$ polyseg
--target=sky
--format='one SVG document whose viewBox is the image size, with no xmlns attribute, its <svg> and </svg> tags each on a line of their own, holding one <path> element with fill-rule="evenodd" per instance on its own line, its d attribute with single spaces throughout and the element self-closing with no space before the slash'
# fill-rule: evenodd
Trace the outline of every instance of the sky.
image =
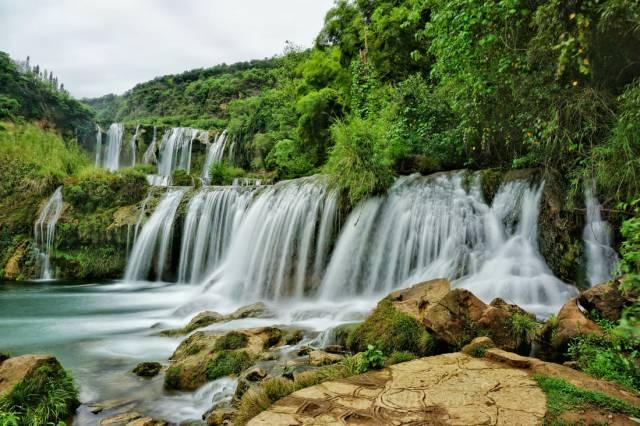
<svg viewBox="0 0 640 426">
<path fill-rule="evenodd" d="M 23 60 L 29 55 L 32 63 L 52 71 L 75 97 L 96 97 L 111 93 L 120 94 L 137 84 L 160 76 L 213 65 L 269 57 L 282 52 L 286 41 L 309 47 L 322 26 L 325 14 L 333 6 L 333 0 L 0 0 L 0 50 L 9 53 L 12 58 Z"/>
</svg>

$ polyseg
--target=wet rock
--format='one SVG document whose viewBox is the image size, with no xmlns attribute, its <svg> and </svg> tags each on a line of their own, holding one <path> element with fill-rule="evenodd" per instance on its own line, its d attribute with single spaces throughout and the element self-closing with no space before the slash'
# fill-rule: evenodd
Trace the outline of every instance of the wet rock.
<svg viewBox="0 0 640 426">
<path fill-rule="evenodd" d="M 132 400 L 109 400 L 88 404 L 87 406 L 88 410 L 93 414 L 98 414 L 106 410 L 113 410 L 127 406 L 132 404 L 136 401 Z"/>
<path fill-rule="evenodd" d="M 257 382 L 262 380 L 266 378 L 267 376 L 267 372 L 263 369 L 258 367 L 248 370 L 244 375 L 244 379 L 245 379 L 251 382 Z"/>
<path fill-rule="evenodd" d="M 617 280 L 611 282 L 598 285 L 591 288 L 581 293 L 578 298 L 579 303 L 589 312 L 595 310 L 601 317 L 611 321 L 616 321 L 620 319 L 623 309 L 633 303 L 634 295 L 630 294 L 624 294 L 619 288 L 620 284 Z"/>
<path fill-rule="evenodd" d="M 313 349 L 308 346 L 304 346 L 300 348 L 299 348 L 297 352 L 296 351 L 297 356 L 307 356 L 312 350 Z"/>
<path fill-rule="evenodd" d="M 234 416 L 235 416 L 236 410 L 229 408 L 220 408 L 210 412 L 206 417 L 206 421 L 207 425 L 214 426 L 226 425 L 231 424 Z"/>
<path fill-rule="evenodd" d="M 166 422 L 162 421 L 156 420 L 150 417 L 143 417 L 128 423 L 126 426 L 166 426 L 167 424 Z"/>
<path fill-rule="evenodd" d="M 334 364 L 343 360 L 345 356 L 337 354 L 333 354 L 322 351 L 316 351 L 318 350 L 309 352 L 309 364 L 315 366 L 322 366 L 327 365 Z"/>
<path fill-rule="evenodd" d="M 307 364 L 293 363 L 286 366 L 283 371 L 281 376 L 287 379 L 292 380 L 299 374 L 314 370 L 320 367 L 318 367 Z"/>
<path fill-rule="evenodd" d="M 419 319 L 423 316 L 424 311 L 430 307 L 436 304 L 451 291 L 449 281 L 444 279 L 437 279 L 417 284 L 409 288 L 396 291 L 388 295 L 387 298 L 392 301 L 395 308 L 402 312 Z"/>
<path fill-rule="evenodd" d="M 495 343 L 489 337 L 483 336 L 475 338 L 468 344 L 463 347 L 461 351 L 466 354 L 472 356 L 483 356 L 486 350 L 495 347 Z"/>
<path fill-rule="evenodd" d="M 225 321 L 225 316 L 216 312 L 210 311 L 205 311 L 196 315 L 183 329 L 185 334 L 195 330 L 201 328 L 208 326 L 212 324 Z"/>
<path fill-rule="evenodd" d="M 262 302 L 258 302 L 253 304 L 242 307 L 226 317 L 228 321 L 229 320 L 234 320 L 248 318 L 271 318 L 275 316 L 275 313 L 271 310 Z"/>
<path fill-rule="evenodd" d="M 333 354 L 341 354 L 345 353 L 344 347 L 343 347 L 340 345 L 328 345 L 330 346 L 326 346 L 323 350 L 328 353 Z"/>
<path fill-rule="evenodd" d="M 161 364 L 157 362 L 144 362 L 139 364 L 133 369 L 133 373 L 140 377 L 154 377 L 159 374 L 162 368 Z"/>
<path fill-rule="evenodd" d="M 132 412 L 128 412 L 105 418 L 100 421 L 100 426 L 128 426 L 132 422 L 139 419 L 142 419 L 144 416 L 140 413 L 133 411 Z"/>
<path fill-rule="evenodd" d="M 579 308 L 577 298 L 572 298 L 561 308 L 557 318 L 558 324 L 555 335 L 554 345 L 561 348 L 566 347 L 570 340 L 580 335 L 592 333 L 598 335 L 602 335 L 602 331 L 596 323 L 585 316 L 581 309 Z"/>
<path fill-rule="evenodd" d="M 284 340 L 286 345 L 295 345 L 302 341 L 304 337 L 304 333 L 303 330 L 297 329 L 293 330 L 291 330 L 285 335 Z"/>
</svg>

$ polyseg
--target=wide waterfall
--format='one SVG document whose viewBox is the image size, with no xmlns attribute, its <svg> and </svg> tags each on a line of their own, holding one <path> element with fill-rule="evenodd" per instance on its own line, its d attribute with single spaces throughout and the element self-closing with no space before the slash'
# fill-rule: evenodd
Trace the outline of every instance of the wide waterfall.
<svg viewBox="0 0 640 426">
<path fill-rule="evenodd" d="M 192 147 L 194 139 L 198 136 L 199 130 L 190 128 L 173 128 L 165 133 L 159 146 L 159 155 L 157 173 L 158 174 L 150 177 L 150 183 L 154 185 L 163 186 L 167 186 L 171 184 L 171 177 L 174 171 L 178 169 L 183 169 L 190 173 Z"/>
<path fill-rule="evenodd" d="M 168 191 L 140 232 L 132 249 L 125 272 L 125 279 L 131 281 L 145 280 L 154 272 L 156 280 L 162 280 L 164 273 L 173 237 L 174 221 L 177 209 L 186 190 L 185 188 L 175 188 Z"/>
<path fill-rule="evenodd" d="M 235 229 L 243 215 L 252 196 L 252 191 L 229 187 L 211 187 L 203 189 L 193 196 L 189 203 L 183 227 L 180 259 L 178 269 L 178 281 L 188 283 L 198 282 L 203 278 L 205 273 L 218 266 L 226 252 Z"/>
<path fill-rule="evenodd" d="M 55 234 L 55 228 L 62 211 L 63 204 L 62 191 L 62 187 L 59 187 L 49 199 L 43 209 L 42 209 L 34 227 L 35 237 L 35 242 L 39 258 L 41 272 L 39 278 L 45 280 L 53 279 L 53 272 L 51 269 L 50 256 L 53 246 Z"/>
<path fill-rule="evenodd" d="M 227 133 L 228 132 L 224 131 L 216 137 L 213 143 L 208 147 L 206 160 L 202 172 L 202 180 L 206 183 L 210 183 L 210 169 L 212 165 L 222 162 L 225 148 L 227 140 Z"/>
<path fill-rule="evenodd" d="M 121 123 L 112 123 L 107 132 L 107 143 L 103 153 L 101 142 L 97 148 L 96 164 L 111 171 L 117 171 L 120 167 L 120 158 L 122 146 L 122 142 L 124 131 L 124 125 Z"/>
<path fill-rule="evenodd" d="M 585 194 L 586 220 L 583 232 L 583 238 L 587 262 L 586 266 L 587 278 L 588 283 L 592 286 L 608 281 L 612 278 L 617 264 L 618 259 L 617 254 L 612 247 L 613 241 L 613 230 L 610 223 L 602 219 L 601 211 L 602 207 L 595 195 L 591 185 L 585 185 Z"/>
</svg>

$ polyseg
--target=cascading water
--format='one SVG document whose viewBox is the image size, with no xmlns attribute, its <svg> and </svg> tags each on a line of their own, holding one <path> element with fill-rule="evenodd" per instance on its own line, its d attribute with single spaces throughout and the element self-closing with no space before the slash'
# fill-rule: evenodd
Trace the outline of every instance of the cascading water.
<svg viewBox="0 0 640 426">
<path fill-rule="evenodd" d="M 213 164 L 221 163 L 222 162 L 227 139 L 227 132 L 225 131 L 218 135 L 215 139 L 213 143 L 209 146 L 205 163 L 203 167 L 201 178 L 206 183 L 210 183 L 210 169 Z"/>
<path fill-rule="evenodd" d="M 295 181 L 281 182 L 257 193 L 237 225 L 224 261 L 207 279 L 212 292 L 239 300 L 280 300 L 288 297 L 301 298 L 319 284 L 328 255 L 337 215 L 336 193 L 328 190 L 326 185 L 318 176 Z"/>
<path fill-rule="evenodd" d="M 39 217 L 35 224 L 34 230 L 35 236 L 35 240 L 41 267 L 40 279 L 47 280 L 53 279 L 53 274 L 50 263 L 50 256 L 53 246 L 55 234 L 55 228 L 62 211 L 63 204 L 62 191 L 62 187 L 59 187 L 49 199 L 40 213 Z"/>
<path fill-rule="evenodd" d="M 139 124 L 136 128 L 135 132 L 130 141 L 129 147 L 131 159 L 131 164 L 130 164 L 132 167 L 136 165 L 136 159 L 137 141 L 140 135 L 140 126 Z"/>
<path fill-rule="evenodd" d="M 153 128 L 153 137 L 151 143 L 145 152 L 143 156 L 143 160 L 144 164 L 151 164 L 157 161 L 156 151 L 157 153 L 157 129 L 155 125 Z"/>
<path fill-rule="evenodd" d="M 173 128 L 165 133 L 159 147 L 159 157 L 157 175 L 150 176 L 149 180 L 152 185 L 167 186 L 171 184 L 171 177 L 174 171 L 178 169 L 183 169 L 190 173 L 191 161 L 191 154 L 193 141 L 197 137 L 199 130 L 190 128 Z"/>
<path fill-rule="evenodd" d="M 595 195 L 591 185 L 585 185 L 585 191 L 586 221 L 583 233 L 583 238 L 587 262 L 586 266 L 587 278 L 589 285 L 593 286 L 610 280 L 613 276 L 617 264 L 618 258 L 617 254 L 612 247 L 613 241 L 613 230 L 610 223 L 602 219 L 602 207 Z"/>
<path fill-rule="evenodd" d="M 219 265 L 229 245 L 233 232 L 246 209 L 252 195 L 251 191 L 230 187 L 214 187 L 203 189 L 193 196 L 189 203 L 183 227 L 180 259 L 178 269 L 178 282 L 187 283 L 194 283 L 200 281 L 207 272 Z"/>
<path fill-rule="evenodd" d="M 96 159 L 95 163 L 96 167 L 100 167 L 101 165 L 102 149 L 102 138 L 103 132 L 102 128 L 98 125 L 96 125 L 96 146 L 95 150 L 96 154 Z"/>
<path fill-rule="evenodd" d="M 166 194 L 140 232 L 133 247 L 126 267 L 125 276 L 125 281 L 137 281 L 146 280 L 153 272 L 157 281 L 162 280 L 173 237 L 174 221 L 177 209 L 186 191 L 186 188 L 171 188 Z"/>
<path fill-rule="evenodd" d="M 124 125 L 121 123 L 112 123 L 107 132 L 107 143 L 104 155 L 102 156 L 102 160 L 99 165 L 111 171 L 117 171 L 120 166 L 120 159 L 122 144 L 122 140 L 124 132 Z"/>
</svg>

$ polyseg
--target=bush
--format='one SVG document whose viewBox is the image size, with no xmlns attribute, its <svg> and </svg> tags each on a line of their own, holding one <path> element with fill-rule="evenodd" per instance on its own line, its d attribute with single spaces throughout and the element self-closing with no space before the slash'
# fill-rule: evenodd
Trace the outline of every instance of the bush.
<svg viewBox="0 0 640 426">
<path fill-rule="evenodd" d="M 210 380 L 215 380 L 221 377 L 240 374 L 239 373 L 251 366 L 251 359 L 246 351 L 240 351 L 224 350 L 216 355 L 214 359 L 209 361 L 206 368 L 207 374 L 207 378 Z"/>
<path fill-rule="evenodd" d="M 245 173 L 243 169 L 231 167 L 228 166 L 223 163 L 215 163 L 210 166 L 209 172 L 210 185 L 228 185 L 232 184 L 234 178 L 243 177 Z"/>
<path fill-rule="evenodd" d="M 43 365 L 37 369 L 33 375 L 17 385 L 11 393 L 0 398 L 0 425 L 14 425 L 36 426 L 54 424 L 61 422 L 71 416 L 79 404 L 78 399 L 78 391 L 74 385 L 71 377 L 63 368 L 55 369 L 47 365 Z"/>
<path fill-rule="evenodd" d="M 371 369 L 379 369 L 384 367 L 385 362 L 385 358 L 383 354 L 380 350 L 376 349 L 374 345 L 368 345 L 367 350 L 360 354 L 358 361 L 357 368 L 357 373 L 363 373 Z"/>
<path fill-rule="evenodd" d="M 193 186 L 195 181 L 191 175 L 184 169 L 178 169 L 173 172 L 171 181 L 172 185 L 177 186 Z"/>
<path fill-rule="evenodd" d="M 432 349 L 432 340 L 430 335 L 416 319 L 395 309 L 390 301 L 385 299 L 379 303 L 376 308 L 363 323 L 351 332 L 347 340 L 347 347 L 354 352 L 366 351 L 369 345 L 373 345 L 384 354 L 388 355 L 397 351 L 409 352 L 419 355 L 427 355 Z"/>
<path fill-rule="evenodd" d="M 330 175 L 332 182 L 346 195 L 351 206 L 355 206 L 361 201 L 372 195 L 383 193 L 393 182 L 392 159 L 390 153 L 386 151 L 387 137 L 384 123 L 377 121 L 355 118 L 348 122 L 342 121 L 332 125 L 331 134 L 335 143 L 326 166 L 326 172 Z"/>
<path fill-rule="evenodd" d="M 510 319 L 510 326 L 512 334 L 516 339 L 519 345 L 524 343 L 527 344 L 531 344 L 535 338 L 539 329 L 539 324 L 529 314 L 514 313 Z"/>
<path fill-rule="evenodd" d="M 248 336 L 243 333 L 235 331 L 231 331 L 216 341 L 215 348 L 216 351 L 229 350 L 241 349 L 246 347 L 248 342 Z"/>
<path fill-rule="evenodd" d="M 300 177 L 309 174 L 313 168 L 313 164 L 306 154 L 300 150 L 300 147 L 293 140 L 285 139 L 277 142 L 266 158 L 266 166 L 276 170 L 278 178 L 283 179 L 290 179 Z"/>
</svg>

